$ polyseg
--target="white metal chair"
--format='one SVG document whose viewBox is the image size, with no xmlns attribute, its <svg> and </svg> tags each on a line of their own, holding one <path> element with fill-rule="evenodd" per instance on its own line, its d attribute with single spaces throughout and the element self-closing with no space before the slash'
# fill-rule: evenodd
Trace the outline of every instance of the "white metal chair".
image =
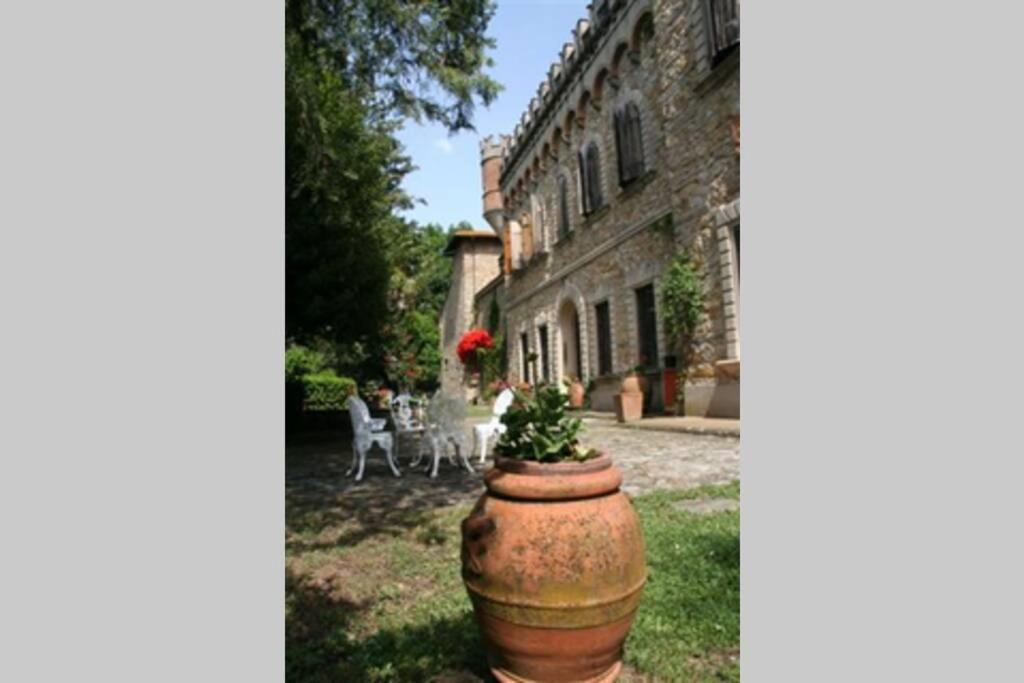
<svg viewBox="0 0 1024 683">
<path fill-rule="evenodd" d="M 427 405 L 427 434 L 431 448 L 431 459 L 427 464 L 430 478 L 436 478 L 441 457 L 444 454 L 452 465 L 457 465 L 456 456 L 464 467 L 469 473 L 474 471 L 466 456 L 466 436 L 464 425 L 467 409 L 465 400 L 452 396 L 448 396 L 438 391 Z M 423 449 L 410 466 L 416 467 L 422 459 Z M 455 457 L 449 451 L 449 445 L 455 446 Z"/>
<path fill-rule="evenodd" d="M 394 454 L 396 461 L 400 460 L 399 456 L 401 437 L 406 434 L 413 434 L 421 437 L 421 451 L 422 449 L 422 439 L 426 431 L 426 426 L 416 415 L 414 408 L 419 406 L 420 402 L 407 393 L 402 393 L 391 400 L 389 404 L 392 420 L 395 426 L 395 443 Z"/>
<path fill-rule="evenodd" d="M 348 405 L 354 433 L 353 446 L 353 461 L 352 466 L 346 473 L 346 477 L 356 472 L 355 482 L 361 481 L 364 472 L 366 456 L 373 444 L 379 445 L 385 452 L 388 465 L 396 477 L 402 476 L 393 459 L 393 440 L 391 432 L 385 431 L 386 419 L 372 419 L 368 408 L 364 402 L 356 396 L 349 396 Z"/>
<path fill-rule="evenodd" d="M 499 436 L 506 431 L 506 426 L 501 422 L 501 418 L 508 409 L 514 399 L 514 395 L 511 389 L 505 388 L 498 396 L 495 401 L 491 418 L 488 422 L 476 425 L 474 429 L 474 450 L 479 450 L 479 459 L 481 463 L 485 461 L 490 440 Z"/>
</svg>

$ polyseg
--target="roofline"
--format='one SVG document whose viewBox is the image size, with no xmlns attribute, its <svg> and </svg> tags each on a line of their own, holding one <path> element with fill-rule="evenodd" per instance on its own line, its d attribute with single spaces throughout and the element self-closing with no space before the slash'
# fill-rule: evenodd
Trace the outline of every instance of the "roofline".
<svg viewBox="0 0 1024 683">
<path fill-rule="evenodd" d="M 494 233 L 489 231 L 467 230 L 458 230 L 450 238 L 442 254 L 448 256 L 454 253 L 457 242 L 463 240 L 484 239 L 488 239 L 500 241 L 500 237 Z"/>
</svg>

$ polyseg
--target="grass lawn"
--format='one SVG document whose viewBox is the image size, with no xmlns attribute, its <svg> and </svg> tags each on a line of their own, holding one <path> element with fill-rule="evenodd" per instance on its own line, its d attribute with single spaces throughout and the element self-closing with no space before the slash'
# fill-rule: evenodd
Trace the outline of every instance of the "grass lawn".
<svg viewBox="0 0 1024 683">
<path fill-rule="evenodd" d="M 292 682 L 473 680 L 469 673 L 489 681 L 482 647 L 459 571 L 459 524 L 470 506 L 456 506 L 409 514 L 404 524 L 390 524 L 387 529 L 366 533 L 357 522 L 328 515 L 296 515 L 288 521 L 286 607 L 286 677 Z M 677 508 L 679 500 L 708 498 L 739 498 L 739 483 L 681 491 L 660 491 L 634 499 L 645 532 L 650 576 L 632 632 L 626 644 L 626 663 L 650 681 L 739 681 L 739 511 L 724 511 L 700 514 Z"/>
<path fill-rule="evenodd" d="M 493 413 L 493 408 L 489 405 L 485 403 L 477 405 L 470 404 L 467 409 L 467 415 L 471 418 L 489 418 Z"/>
</svg>

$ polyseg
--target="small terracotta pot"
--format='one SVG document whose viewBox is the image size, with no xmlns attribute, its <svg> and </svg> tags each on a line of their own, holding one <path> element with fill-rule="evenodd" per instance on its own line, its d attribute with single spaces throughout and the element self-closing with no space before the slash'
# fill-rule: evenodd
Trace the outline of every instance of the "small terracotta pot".
<svg viewBox="0 0 1024 683">
<path fill-rule="evenodd" d="M 601 683 L 613 681 L 621 668 L 622 647 L 633 621 L 647 575 L 644 544 L 639 520 L 629 499 L 618 489 L 623 477 L 606 454 L 589 461 L 548 464 L 499 458 L 485 476 L 486 490 L 462 525 L 463 576 L 483 637 L 492 674 L 501 682 Z"/>
<path fill-rule="evenodd" d="M 585 391 L 581 382 L 572 382 L 569 389 L 569 403 L 571 408 L 578 409 L 583 407 Z"/>
</svg>

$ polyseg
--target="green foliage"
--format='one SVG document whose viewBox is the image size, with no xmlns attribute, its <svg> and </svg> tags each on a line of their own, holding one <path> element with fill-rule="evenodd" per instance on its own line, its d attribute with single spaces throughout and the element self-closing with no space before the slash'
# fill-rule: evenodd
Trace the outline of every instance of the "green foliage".
<svg viewBox="0 0 1024 683">
<path fill-rule="evenodd" d="M 704 299 L 701 275 L 688 252 L 682 251 L 674 260 L 662 280 L 662 305 L 666 335 L 670 342 L 678 345 L 681 350 L 679 368 L 684 382 L 695 352 L 695 334 L 704 311 Z"/>
<path fill-rule="evenodd" d="M 328 360 L 325 353 L 302 345 L 292 344 L 286 349 L 285 366 L 285 372 L 286 382 L 301 381 L 303 377 L 323 371 L 328 368 Z"/>
<path fill-rule="evenodd" d="M 476 353 L 476 358 L 481 374 L 481 386 L 486 387 L 493 381 L 502 377 L 505 353 L 505 343 L 501 334 L 493 339 L 494 345 L 490 348 L 479 348 Z"/>
<path fill-rule="evenodd" d="M 389 263 L 387 251 L 390 212 L 400 201 L 399 187 L 402 171 L 409 163 L 399 155 L 399 146 L 385 126 L 370 123 L 367 106 L 341 83 L 336 74 L 320 69 L 293 35 L 286 40 L 286 89 L 285 96 L 286 150 L 285 281 L 287 337 L 306 343 L 317 336 L 346 344 L 372 337 L 386 314 Z"/>
<path fill-rule="evenodd" d="M 404 259 L 405 238 L 416 230 L 393 213 L 412 204 L 401 188 L 402 178 L 414 168 L 393 134 L 406 117 L 440 122 L 452 131 L 470 127 L 475 102 L 491 103 L 499 86 L 482 72 L 489 63 L 484 50 L 492 44 L 485 31 L 495 9 L 491 0 L 421 0 L 413 4 L 396 0 L 286 0 L 285 41 L 286 338 L 303 343 L 322 340 L 347 348 L 379 348 L 384 327 L 394 314 L 389 307 L 393 266 Z M 440 280 L 428 274 L 427 279 L 435 284 Z"/>
<path fill-rule="evenodd" d="M 497 301 L 497 297 L 491 299 L 488 311 L 487 325 L 487 329 L 492 335 L 496 335 L 499 333 L 500 321 L 500 308 Z"/>
<path fill-rule="evenodd" d="M 662 280 L 662 296 L 666 334 L 673 339 L 684 339 L 692 337 L 700 321 L 704 306 L 703 290 L 700 274 L 687 252 L 683 251 L 676 257 Z"/>
<path fill-rule="evenodd" d="M 392 245 L 392 260 L 387 321 L 382 329 L 381 347 L 384 373 L 391 385 L 400 389 L 430 392 L 436 389 L 441 369 L 440 334 L 437 322 L 446 299 L 451 275 L 451 261 L 441 254 L 447 242 L 447 231 L 435 224 L 420 226 L 409 222 L 402 231 L 396 233 Z"/>
<path fill-rule="evenodd" d="M 331 371 L 327 370 L 314 374 L 307 375 L 302 378 L 304 390 L 304 400 L 303 409 L 307 411 L 339 411 L 345 409 L 349 390 L 356 386 L 355 380 L 347 377 L 339 377 Z"/>
<path fill-rule="evenodd" d="M 323 68 L 337 75 L 345 85 L 367 99 L 375 110 L 390 115 L 437 122 L 454 131 L 470 127 L 475 99 L 490 105 L 500 90 L 500 85 L 482 72 L 494 63 L 486 54 L 486 48 L 494 48 L 494 41 L 486 36 L 486 30 L 496 8 L 492 0 L 418 0 L 414 2 L 399 0 L 286 0 L 286 34 L 296 37 L 310 53 L 315 54 Z"/>
<path fill-rule="evenodd" d="M 503 456 L 520 460 L 533 460 L 541 462 L 557 462 L 567 460 L 582 461 L 598 456 L 597 450 L 585 449 L 579 444 L 578 435 L 582 428 L 582 420 L 566 416 L 568 398 L 554 385 L 541 385 L 530 395 L 514 389 L 515 401 L 502 418 L 502 422 L 507 428 L 498 441 L 495 452 Z"/>
</svg>

